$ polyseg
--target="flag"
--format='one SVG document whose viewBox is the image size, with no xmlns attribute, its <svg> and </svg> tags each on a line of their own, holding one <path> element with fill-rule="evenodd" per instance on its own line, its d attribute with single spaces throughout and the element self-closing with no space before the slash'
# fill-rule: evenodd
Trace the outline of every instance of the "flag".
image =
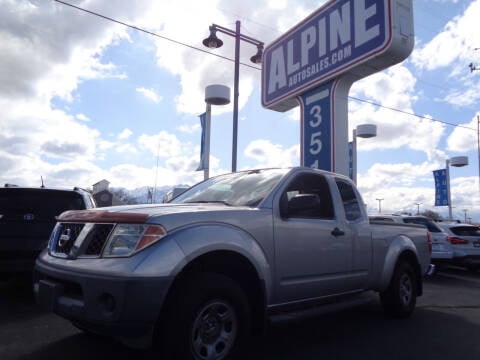
<svg viewBox="0 0 480 360">
<path fill-rule="evenodd" d="M 348 147 L 349 165 L 349 178 L 352 180 L 354 180 L 353 173 L 353 142 L 348 142 Z"/>
<path fill-rule="evenodd" d="M 446 169 L 439 169 L 441 170 L 437 170 L 433 171 L 434 178 L 435 182 L 435 206 L 448 206 L 447 183 L 446 173 Z"/>
<path fill-rule="evenodd" d="M 205 139 L 206 135 L 205 130 L 206 116 L 206 112 L 200 115 L 199 116 L 202 128 L 201 139 L 200 161 L 198 168 L 196 170 L 196 171 L 200 171 L 205 170 Z"/>
</svg>

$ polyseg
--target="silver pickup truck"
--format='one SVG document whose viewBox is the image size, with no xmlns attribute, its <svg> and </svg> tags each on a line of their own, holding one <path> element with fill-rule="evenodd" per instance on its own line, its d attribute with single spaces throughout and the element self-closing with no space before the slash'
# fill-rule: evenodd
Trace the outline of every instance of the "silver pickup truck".
<svg viewBox="0 0 480 360">
<path fill-rule="evenodd" d="M 177 359 L 225 359 L 242 351 L 252 335 L 261 334 L 267 320 L 287 315 L 331 311 L 356 304 L 366 291 L 378 292 L 385 311 L 395 317 L 407 317 L 414 311 L 417 296 L 422 294 L 423 277 L 430 269 L 431 241 L 426 228 L 414 225 L 369 222 L 362 199 L 353 183 L 344 176 L 308 168 L 299 167 L 288 169 L 264 169 L 239 172 L 213 177 L 194 186 L 166 204 L 113 207 L 103 209 L 65 212 L 59 218 L 48 245 L 36 261 L 34 287 L 38 302 L 84 331 L 112 336 L 131 346 L 142 347 L 157 344 Z"/>
</svg>

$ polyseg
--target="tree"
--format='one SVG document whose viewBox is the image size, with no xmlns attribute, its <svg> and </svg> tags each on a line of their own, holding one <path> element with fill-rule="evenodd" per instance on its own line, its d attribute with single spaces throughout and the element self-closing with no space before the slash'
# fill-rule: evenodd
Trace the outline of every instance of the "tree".
<svg viewBox="0 0 480 360">
<path fill-rule="evenodd" d="M 438 213 L 434 211 L 430 210 L 426 210 L 420 214 L 424 216 L 425 216 L 435 221 L 442 220 L 442 216 Z"/>
</svg>

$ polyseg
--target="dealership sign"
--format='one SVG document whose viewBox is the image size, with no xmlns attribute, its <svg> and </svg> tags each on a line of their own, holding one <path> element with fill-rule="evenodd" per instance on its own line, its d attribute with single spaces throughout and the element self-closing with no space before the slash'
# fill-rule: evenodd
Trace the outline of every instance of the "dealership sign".
<svg viewBox="0 0 480 360">
<path fill-rule="evenodd" d="M 284 112 L 298 104 L 290 100 L 318 83 L 326 81 L 348 71 L 355 72 L 354 68 L 372 59 L 376 60 L 372 66 L 381 66 L 375 69 L 361 68 L 358 75 L 362 77 L 387 67 L 404 59 L 413 49 L 413 22 L 411 1 L 389 0 L 339 0 L 329 2 L 271 44 L 265 50 L 263 57 L 262 90 L 262 102 L 265 107 Z"/>
<path fill-rule="evenodd" d="M 329 115 L 329 119 L 324 118 L 327 124 L 335 124 L 336 131 L 327 126 L 322 132 L 322 136 L 331 146 L 322 146 L 323 151 L 317 151 L 318 147 L 312 147 L 314 153 L 307 164 L 302 158 L 302 165 L 311 166 L 322 163 L 329 163 L 325 158 L 335 159 L 327 170 L 338 171 L 348 176 L 348 118 L 347 99 L 350 86 L 357 80 L 386 68 L 403 60 L 411 53 L 414 44 L 412 0 L 335 0 L 327 3 L 278 39 L 266 47 L 262 61 L 262 106 L 277 111 L 287 111 L 300 104 L 302 108 L 302 149 L 304 155 L 311 154 L 307 149 L 312 141 L 316 144 L 319 139 L 319 131 L 306 127 L 319 122 L 315 118 L 315 112 L 304 111 L 316 106 L 311 102 L 312 96 L 319 99 L 324 115 Z M 327 85 L 329 98 L 316 96 L 316 88 Z M 314 139 L 305 137 L 308 133 L 317 134 Z"/>
</svg>

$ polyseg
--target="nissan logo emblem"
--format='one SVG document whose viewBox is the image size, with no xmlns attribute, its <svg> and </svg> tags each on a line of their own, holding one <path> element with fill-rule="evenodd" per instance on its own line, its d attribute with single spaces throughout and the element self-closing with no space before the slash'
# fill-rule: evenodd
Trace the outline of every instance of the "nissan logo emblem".
<svg viewBox="0 0 480 360">
<path fill-rule="evenodd" d="M 62 233 L 59 239 L 58 244 L 60 248 L 62 248 L 70 241 L 71 237 L 71 230 L 70 228 L 66 228 Z"/>
</svg>

